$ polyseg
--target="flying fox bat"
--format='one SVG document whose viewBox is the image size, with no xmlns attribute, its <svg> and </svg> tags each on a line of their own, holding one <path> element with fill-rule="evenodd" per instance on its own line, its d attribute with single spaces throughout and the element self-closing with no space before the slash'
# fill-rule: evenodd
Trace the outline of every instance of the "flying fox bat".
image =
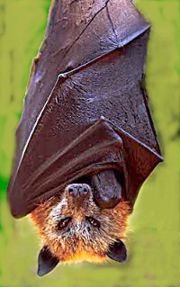
<svg viewBox="0 0 180 287">
<path fill-rule="evenodd" d="M 12 215 L 17 218 L 30 214 L 33 220 L 38 227 L 44 243 L 38 258 L 38 274 L 42 276 L 50 271 L 60 262 L 86 260 L 100 262 L 109 257 L 120 262 L 126 259 L 126 248 L 123 242 L 128 215 L 132 212 L 140 187 L 153 170 L 162 159 L 156 135 L 148 106 L 148 99 L 144 84 L 144 69 L 150 26 L 136 9 L 131 0 L 76 0 L 55 0 L 50 12 L 45 39 L 37 57 L 34 61 L 21 120 L 17 130 L 16 151 L 12 174 L 8 190 L 8 196 Z"/>
</svg>

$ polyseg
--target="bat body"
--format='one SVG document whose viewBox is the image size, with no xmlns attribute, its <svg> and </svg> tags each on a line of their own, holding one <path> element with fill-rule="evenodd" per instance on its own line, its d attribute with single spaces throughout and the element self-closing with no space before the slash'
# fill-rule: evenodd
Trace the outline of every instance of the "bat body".
<svg viewBox="0 0 180 287">
<path fill-rule="evenodd" d="M 149 110 L 146 92 L 142 84 L 144 79 L 144 66 L 150 26 L 129 0 L 105 0 L 89 1 L 55 0 L 51 10 L 45 39 L 38 56 L 34 62 L 22 117 L 17 132 L 17 141 L 16 156 L 8 191 L 8 196 L 12 214 L 16 217 L 22 217 L 30 213 L 44 240 L 44 246 L 39 255 L 39 275 L 43 275 L 53 269 L 59 261 L 77 261 L 79 257 L 83 260 L 90 258 L 96 261 L 107 257 L 122 262 L 126 257 L 126 249 L 124 244 L 121 240 L 125 235 L 125 230 L 128 216 L 132 210 L 140 188 L 142 184 L 162 158 Z"/>
</svg>

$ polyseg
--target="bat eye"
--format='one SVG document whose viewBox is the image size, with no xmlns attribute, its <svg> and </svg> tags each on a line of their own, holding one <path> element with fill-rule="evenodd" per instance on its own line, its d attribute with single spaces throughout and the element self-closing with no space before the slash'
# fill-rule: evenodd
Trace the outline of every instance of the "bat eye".
<svg viewBox="0 0 180 287">
<path fill-rule="evenodd" d="M 64 229 L 70 222 L 72 219 L 71 217 L 67 217 L 62 219 L 58 222 L 57 227 L 57 229 L 60 230 Z"/>
<path fill-rule="evenodd" d="M 86 217 L 87 221 L 93 226 L 99 228 L 100 228 L 100 222 L 94 218 L 92 217 Z"/>
</svg>

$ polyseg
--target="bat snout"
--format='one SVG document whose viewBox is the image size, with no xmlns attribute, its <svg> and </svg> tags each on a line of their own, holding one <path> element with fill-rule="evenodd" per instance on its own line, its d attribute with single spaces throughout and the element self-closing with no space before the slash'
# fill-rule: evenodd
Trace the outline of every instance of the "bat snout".
<svg viewBox="0 0 180 287">
<path fill-rule="evenodd" d="M 91 187 L 87 184 L 83 184 L 77 183 L 79 184 L 70 184 L 66 187 L 66 191 L 70 197 L 74 200 L 78 202 L 83 202 L 84 200 L 89 198 L 91 190 Z"/>
</svg>

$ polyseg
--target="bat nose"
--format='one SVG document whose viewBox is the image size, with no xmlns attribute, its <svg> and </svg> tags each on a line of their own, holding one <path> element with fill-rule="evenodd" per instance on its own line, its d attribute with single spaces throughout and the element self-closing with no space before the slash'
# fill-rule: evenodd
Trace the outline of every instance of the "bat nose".
<svg viewBox="0 0 180 287">
<path fill-rule="evenodd" d="M 91 187 L 87 184 L 69 184 L 66 189 L 70 196 L 74 198 L 75 199 L 79 200 L 83 200 L 89 197 L 91 189 Z"/>
</svg>

